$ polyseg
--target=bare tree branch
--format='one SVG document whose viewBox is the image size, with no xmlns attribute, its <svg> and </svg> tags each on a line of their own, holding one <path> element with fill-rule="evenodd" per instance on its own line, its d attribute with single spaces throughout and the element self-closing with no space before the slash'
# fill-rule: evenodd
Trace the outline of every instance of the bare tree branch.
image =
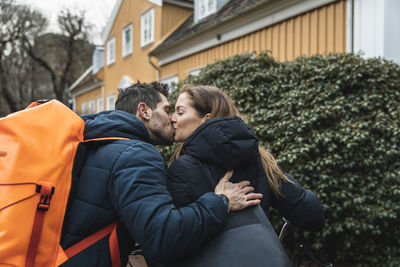
<svg viewBox="0 0 400 267">
<path fill-rule="evenodd" d="M 18 4 L 13 0 L 0 0 L 0 103 L 8 105 L 6 110 L 0 106 L 0 113 L 13 112 L 26 105 L 28 101 L 35 97 L 55 97 L 66 104 L 67 100 L 66 88 L 87 66 L 91 60 L 92 45 L 87 42 L 87 32 L 89 28 L 83 11 L 78 12 L 66 9 L 59 13 L 58 21 L 62 34 L 46 33 L 48 22 L 41 12 L 36 11 L 25 5 Z"/>
<path fill-rule="evenodd" d="M 11 93 L 8 87 L 8 82 L 4 73 L 3 67 L 2 60 L 3 55 L 0 49 L 0 77 L 1 91 L 8 105 L 11 112 L 14 112 L 18 110 L 17 104 L 15 98 Z"/>
<path fill-rule="evenodd" d="M 44 59 L 35 53 L 34 46 L 29 42 L 28 38 L 24 41 L 30 43 L 26 45 L 27 51 L 29 55 L 34 60 L 41 66 L 50 74 L 53 87 L 53 91 L 55 94 L 57 99 L 64 102 L 64 97 L 67 86 L 67 81 L 70 74 L 71 66 L 74 60 L 74 46 L 77 41 L 82 40 L 86 38 L 86 31 L 88 28 L 85 17 L 85 13 L 81 12 L 76 14 L 69 9 L 64 9 L 66 10 L 62 10 L 58 16 L 58 20 L 59 26 L 67 40 L 67 45 L 62 47 L 65 49 L 66 57 L 65 64 L 59 76 L 60 76 L 59 82 L 57 84 L 57 77 L 55 69 Z"/>
<path fill-rule="evenodd" d="M 10 90 L 4 66 L 4 58 L 11 50 L 12 52 L 14 46 L 18 45 L 18 41 L 26 34 L 28 34 L 34 29 L 39 26 L 45 26 L 46 21 L 39 13 L 32 11 L 27 7 L 23 5 L 17 5 L 11 0 L 0 0 L 0 71 L 1 91 L 11 112 L 18 110 L 17 99 L 16 93 Z"/>
</svg>

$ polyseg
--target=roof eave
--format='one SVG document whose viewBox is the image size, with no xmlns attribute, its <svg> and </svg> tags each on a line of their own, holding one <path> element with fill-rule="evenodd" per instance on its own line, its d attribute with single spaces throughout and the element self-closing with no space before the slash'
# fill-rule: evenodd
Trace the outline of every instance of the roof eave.
<svg viewBox="0 0 400 267">
<path fill-rule="evenodd" d="M 88 69 L 86 69 L 84 73 L 68 88 L 68 91 L 72 92 L 71 91 L 76 87 L 77 87 L 82 80 L 93 71 L 94 67 L 92 64 Z"/>
<path fill-rule="evenodd" d="M 159 47 L 156 47 L 152 52 L 151 50 L 151 55 L 154 56 L 163 52 L 174 46 L 179 44 L 197 35 L 203 34 L 203 33 L 212 29 L 220 26 L 225 23 L 229 23 L 229 21 L 234 19 L 237 17 L 246 15 L 247 13 L 271 0 L 261 0 L 261 1 L 254 5 L 248 8 L 243 10 L 243 11 L 233 15 L 229 17 L 227 17 L 218 22 L 219 23 L 211 24 L 210 26 L 188 35 L 187 35 L 180 39 L 160 49 L 156 49 Z M 162 43 L 158 44 L 161 45 Z"/>
<path fill-rule="evenodd" d="M 163 2 L 174 5 L 186 8 L 192 9 L 194 8 L 194 4 L 191 4 L 186 1 L 172 0 L 163 0 Z"/>
</svg>

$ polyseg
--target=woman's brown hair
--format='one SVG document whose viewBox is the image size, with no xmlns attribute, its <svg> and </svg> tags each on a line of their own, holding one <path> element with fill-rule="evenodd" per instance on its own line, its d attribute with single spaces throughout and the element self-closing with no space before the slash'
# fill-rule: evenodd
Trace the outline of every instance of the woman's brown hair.
<svg viewBox="0 0 400 267">
<path fill-rule="evenodd" d="M 225 117 L 237 116 L 242 117 L 228 95 L 216 87 L 211 86 L 193 85 L 185 85 L 180 89 L 180 94 L 186 93 L 190 96 L 193 107 L 198 113 L 200 117 L 204 117 L 207 113 L 211 114 L 210 118 Z M 276 195 L 282 195 L 280 188 L 280 180 L 292 183 L 292 181 L 287 178 L 279 168 L 274 157 L 261 146 L 259 146 L 259 151 L 262 164 L 270 186 Z M 179 157 L 182 149 L 183 143 L 176 148 L 176 149 L 171 158 L 171 162 Z"/>
</svg>

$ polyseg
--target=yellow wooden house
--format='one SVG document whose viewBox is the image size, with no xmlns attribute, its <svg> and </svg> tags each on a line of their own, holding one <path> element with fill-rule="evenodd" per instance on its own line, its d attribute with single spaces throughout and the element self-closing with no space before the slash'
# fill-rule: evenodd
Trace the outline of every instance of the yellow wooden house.
<svg viewBox="0 0 400 267">
<path fill-rule="evenodd" d="M 189 74 L 196 75 L 206 65 L 222 59 L 246 52 L 258 53 L 264 50 L 270 50 L 273 57 L 277 60 L 283 61 L 292 60 L 299 56 L 306 55 L 363 51 L 365 56 L 382 56 L 400 63 L 400 18 L 400 1 L 392 0 L 193 0 L 117 0 L 110 19 L 103 36 L 104 47 L 96 48 L 93 57 L 93 64 L 69 89 L 73 97 L 74 109 L 78 114 L 92 113 L 114 108 L 114 103 L 117 96 L 117 88 L 123 88 L 138 80 L 142 82 L 160 81 L 173 85 L 186 78 Z"/>
</svg>

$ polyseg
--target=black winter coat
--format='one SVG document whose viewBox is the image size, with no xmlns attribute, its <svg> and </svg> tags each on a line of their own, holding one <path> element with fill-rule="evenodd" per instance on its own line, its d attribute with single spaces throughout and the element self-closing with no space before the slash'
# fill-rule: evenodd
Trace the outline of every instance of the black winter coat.
<svg viewBox="0 0 400 267">
<path fill-rule="evenodd" d="M 215 186 L 227 170 L 235 170 L 231 181 L 236 182 L 246 179 L 250 181 L 256 192 L 263 194 L 261 205 L 267 216 L 271 207 L 278 211 L 281 215 L 294 224 L 306 230 L 323 227 L 324 221 L 324 215 L 322 207 L 317 197 L 313 192 L 306 190 L 291 176 L 286 176 L 296 184 L 285 182 L 281 183 L 281 191 L 285 197 L 275 195 L 269 185 L 263 168 L 258 150 L 258 143 L 255 133 L 238 117 L 210 119 L 198 127 L 184 143 L 180 157 L 172 163 L 168 170 L 168 188 L 172 195 L 174 204 L 178 207 L 187 205 L 198 199 L 204 192 L 212 192 Z"/>
<path fill-rule="evenodd" d="M 186 141 L 182 148 L 182 155 L 172 163 L 168 170 L 168 187 L 172 195 L 174 203 L 177 207 L 188 205 L 200 197 L 203 193 L 213 191 L 215 186 L 227 170 L 234 170 L 234 174 L 231 180 L 235 182 L 245 179 L 250 181 L 256 192 L 263 193 L 261 206 L 253 207 L 237 212 L 232 212 L 224 227 L 214 239 L 192 254 L 169 265 L 176 267 L 192 267 L 215 266 L 221 267 L 264 266 L 283 267 L 292 266 L 274 230 L 265 215 L 269 213 L 269 208 L 273 207 L 283 216 L 294 224 L 306 229 L 323 226 L 324 216 L 321 204 L 315 194 L 301 187 L 291 176 L 287 175 L 295 184 L 284 182 L 280 185 L 284 197 L 274 195 L 269 185 L 263 168 L 258 150 L 258 141 L 252 130 L 238 117 L 210 119 L 198 127 Z"/>
<path fill-rule="evenodd" d="M 152 141 L 146 128 L 142 122 L 131 114 L 121 111 L 106 111 L 98 114 L 85 116 L 85 139 L 108 137 L 125 137 L 131 140 L 121 140 L 100 144 L 96 143 L 85 145 L 87 150 L 86 160 L 81 168 L 74 168 L 73 186 L 64 223 L 61 245 L 65 249 L 116 220 L 122 223 L 118 230 L 119 244 L 121 256 L 121 263 L 125 266 L 135 240 L 141 244 L 144 254 L 148 259 L 156 261 L 169 261 L 195 249 L 202 243 L 216 233 L 227 216 L 227 208 L 219 196 L 212 193 L 205 194 L 196 202 L 184 208 L 176 209 L 167 188 L 165 164 L 158 150 L 152 145 Z M 63 266 L 110 266 L 111 262 L 109 254 L 108 237 L 106 237 L 66 262 Z"/>
</svg>

